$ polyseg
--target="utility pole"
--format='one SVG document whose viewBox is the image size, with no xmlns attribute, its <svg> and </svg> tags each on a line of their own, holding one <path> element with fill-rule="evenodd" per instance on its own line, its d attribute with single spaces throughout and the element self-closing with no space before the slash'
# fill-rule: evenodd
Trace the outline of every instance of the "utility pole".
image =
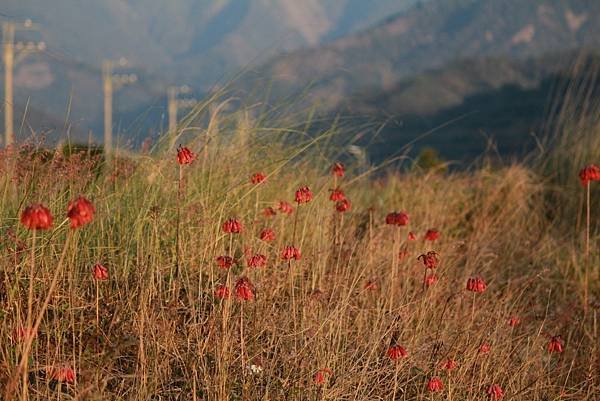
<svg viewBox="0 0 600 401">
<path fill-rule="evenodd" d="M 112 100 L 113 94 L 112 71 L 112 62 L 106 59 L 102 64 L 103 89 L 104 101 L 104 154 L 106 159 L 108 160 L 112 153 Z"/>
<path fill-rule="evenodd" d="M 9 146 L 14 143 L 13 110 L 13 79 L 14 57 L 14 34 L 15 28 L 14 23 L 8 22 L 3 24 L 3 55 L 5 74 L 5 100 L 4 104 L 5 126 L 5 145 Z"/>
<path fill-rule="evenodd" d="M 27 20 L 23 23 L 7 22 L 3 23 L 2 28 L 3 45 L 4 75 L 4 114 L 5 120 L 4 124 L 5 140 L 5 146 L 9 146 L 15 143 L 14 126 L 14 102 L 13 77 L 14 65 L 28 54 L 37 51 L 43 51 L 46 44 L 42 41 L 35 43 L 30 41 L 26 43 L 22 42 L 15 43 L 15 32 L 18 30 L 39 30 L 38 25 L 31 22 L 31 20 Z"/>
<path fill-rule="evenodd" d="M 136 82 L 138 78 L 136 74 L 114 74 L 113 71 L 115 62 L 120 67 L 124 67 L 128 64 L 126 58 L 122 58 L 117 61 L 105 60 L 102 63 L 103 95 L 104 99 L 104 154 L 107 161 L 112 157 L 113 149 L 113 140 L 112 129 L 113 125 L 112 121 L 113 107 L 113 95 L 114 91 L 120 89 L 123 85 L 132 84 Z"/>
<path fill-rule="evenodd" d="M 168 88 L 167 93 L 168 103 L 167 107 L 168 113 L 168 129 L 170 140 L 170 147 L 173 148 L 175 140 L 177 136 L 177 113 L 180 108 L 193 108 L 198 103 L 196 99 L 192 98 L 178 99 L 179 94 L 188 94 L 192 92 L 191 88 L 186 85 L 181 86 L 172 86 Z"/>
</svg>

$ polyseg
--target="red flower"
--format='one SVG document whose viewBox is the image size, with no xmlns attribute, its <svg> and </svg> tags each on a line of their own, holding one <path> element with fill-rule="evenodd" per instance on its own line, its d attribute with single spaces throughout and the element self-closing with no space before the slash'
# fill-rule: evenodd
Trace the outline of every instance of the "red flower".
<svg viewBox="0 0 600 401">
<path fill-rule="evenodd" d="M 240 221 L 236 219 L 231 218 L 224 222 L 222 228 L 225 233 L 240 233 L 243 229 L 243 227 Z"/>
<path fill-rule="evenodd" d="M 52 380 L 55 380 L 62 383 L 74 384 L 76 379 L 76 375 L 74 371 L 71 367 L 64 366 L 57 367 L 51 368 L 51 372 L 50 376 Z"/>
<path fill-rule="evenodd" d="M 235 295 L 238 300 L 243 301 L 252 301 L 254 298 L 254 288 L 250 281 L 247 277 L 242 277 L 235 283 Z"/>
<path fill-rule="evenodd" d="M 443 390 L 444 386 L 442 380 L 437 377 L 433 377 L 428 381 L 427 388 L 429 392 L 435 392 Z"/>
<path fill-rule="evenodd" d="M 314 383 L 317 385 L 321 385 L 325 383 L 329 377 L 333 375 L 333 373 L 330 369 L 326 368 L 322 368 L 317 371 L 314 376 Z"/>
<path fill-rule="evenodd" d="M 504 394 L 502 388 L 498 385 L 494 384 L 489 386 L 487 390 L 487 394 L 489 395 L 491 400 L 497 400 L 503 397 Z"/>
<path fill-rule="evenodd" d="M 223 299 L 229 298 L 230 293 L 228 288 L 224 285 L 222 284 L 218 284 L 214 292 L 214 295 L 216 298 Z"/>
<path fill-rule="evenodd" d="M 276 210 L 271 207 L 266 207 L 263 211 L 263 215 L 266 217 L 271 217 L 276 215 Z"/>
<path fill-rule="evenodd" d="M 293 246 L 286 246 L 283 251 L 282 254 L 282 259 L 287 260 L 295 259 L 296 260 L 300 260 L 301 258 L 301 253 L 299 249 Z"/>
<path fill-rule="evenodd" d="M 472 292 L 481 293 L 485 291 L 487 286 L 486 285 L 483 279 L 479 277 L 473 277 L 468 279 L 466 287 L 467 290 Z"/>
<path fill-rule="evenodd" d="M 68 206 L 67 212 L 67 216 L 71 222 L 71 228 L 75 229 L 91 222 L 93 218 L 95 212 L 95 208 L 93 204 L 88 200 L 81 196 L 76 199 L 70 202 Z"/>
<path fill-rule="evenodd" d="M 278 205 L 278 208 L 281 212 L 289 215 L 293 213 L 294 209 L 292 205 L 285 201 L 280 201 Z"/>
<path fill-rule="evenodd" d="M 177 150 L 177 161 L 180 165 L 189 164 L 190 164 L 195 160 L 196 156 L 189 148 L 180 146 L 179 144 L 179 146 Z"/>
<path fill-rule="evenodd" d="M 339 162 L 337 162 L 333 164 L 332 169 L 332 174 L 335 176 L 339 177 L 343 177 L 345 174 L 345 168 L 343 164 Z"/>
<path fill-rule="evenodd" d="M 579 172 L 579 177 L 583 186 L 587 186 L 588 182 L 593 181 L 600 181 L 600 167 L 596 165 L 592 164 L 585 167 Z"/>
<path fill-rule="evenodd" d="M 408 235 L 408 240 L 410 241 L 414 241 L 418 238 L 416 236 L 413 232 L 409 232 Z"/>
<path fill-rule="evenodd" d="M 424 280 L 424 282 L 425 286 L 429 287 L 437 282 L 438 279 L 436 275 L 434 274 L 430 274 L 432 275 L 427 275 Z"/>
<path fill-rule="evenodd" d="M 266 178 L 266 175 L 260 172 L 257 172 L 251 176 L 251 183 L 254 184 L 259 184 L 265 182 Z"/>
<path fill-rule="evenodd" d="M 478 352 L 481 354 L 486 354 L 490 352 L 491 348 L 490 344 L 484 343 L 480 345 Z"/>
<path fill-rule="evenodd" d="M 452 370 L 456 368 L 457 367 L 457 363 L 456 361 L 452 359 L 449 359 L 445 361 L 442 367 L 447 370 Z"/>
<path fill-rule="evenodd" d="M 221 269 L 229 269 L 234 263 L 235 262 L 233 258 L 229 256 L 223 255 L 224 256 L 219 256 L 216 258 L 217 264 Z"/>
<path fill-rule="evenodd" d="M 398 258 L 401 260 L 409 256 L 411 254 L 405 249 L 403 249 L 399 251 Z"/>
<path fill-rule="evenodd" d="M 439 255 L 434 251 L 430 251 L 426 253 L 428 254 L 421 254 L 417 259 L 422 261 L 423 265 L 427 268 L 430 269 L 434 269 L 438 266 L 439 262 Z"/>
<path fill-rule="evenodd" d="M 21 215 L 20 221 L 23 225 L 29 229 L 36 230 L 46 230 L 52 228 L 53 218 L 49 210 L 44 206 L 40 204 L 34 204 L 25 208 Z"/>
<path fill-rule="evenodd" d="M 563 347 L 560 336 L 552 336 L 548 344 L 548 352 L 553 353 L 562 353 L 563 351 Z"/>
<path fill-rule="evenodd" d="M 295 194 L 295 200 L 298 204 L 307 203 L 311 201 L 313 197 L 313 194 L 311 190 L 307 186 L 303 186 L 298 189 Z"/>
<path fill-rule="evenodd" d="M 391 346 L 387 351 L 387 355 L 390 359 L 395 361 L 401 358 L 404 358 L 408 356 L 406 349 L 399 345 L 394 345 L 396 346 Z"/>
<path fill-rule="evenodd" d="M 274 241 L 276 238 L 275 233 L 272 229 L 268 228 L 266 228 L 262 230 L 260 234 L 260 239 L 266 242 Z"/>
<path fill-rule="evenodd" d="M 376 281 L 370 280 L 365 283 L 364 288 L 365 290 L 374 291 L 378 289 L 378 286 Z"/>
<path fill-rule="evenodd" d="M 434 241 L 438 239 L 440 235 L 439 231 L 438 231 L 434 229 L 428 229 L 424 237 L 425 240 Z"/>
<path fill-rule="evenodd" d="M 99 281 L 108 280 L 109 277 L 108 270 L 106 267 L 99 263 L 93 266 L 93 275 L 95 279 Z"/>
<path fill-rule="evenodd" d="M 334 202 L 342 201 L 342 200 L 346 199 L 344 192 L 341 189 L 337 188 L 335 189 L 331 189 L 330 191 L 331 193 L 329 199 Z"/>
<path fill-rule="evenodd" d="M 514 316 L 509 319 L 508 323 L 511 327 L 515 327 L 520 324 L 521 320 L 518 317 Z"/>
<path fill-rule="evenodd" d="M 351 208 L 351 204 L 349 200 L 345 199 L 338 202 L 337 202 L 335 207 L 338 212 L 343 213 L 349 211 Z"/>
<path fill-rule="evenodd" d="M 409 221 L 409 217 L 407 213 L 403 212 L 392 212 L 387 215 L 385 220 L 386 224 L 390 225 L 403 226 L 407 225 Z"/>
<path fill-rule="evenodd" d="M 267 257 L 264 255 L 260 254 L 256 254 L 248 258 L 247 263 L 249 267 L 261 267 L 265 266 L 267 261 Z"/>
</svg>

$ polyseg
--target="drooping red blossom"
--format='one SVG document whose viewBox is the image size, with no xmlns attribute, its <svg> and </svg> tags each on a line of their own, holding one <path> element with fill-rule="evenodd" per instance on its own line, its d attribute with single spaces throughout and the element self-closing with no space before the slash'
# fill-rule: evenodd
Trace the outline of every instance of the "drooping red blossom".
<svg viewBox="0 0 600 401">
<path fill-rule="evenodd" d="M 386 224 L 390 225 L 403 226 L 407 225 L 409 221 L 409 217 L 407 213 L 405 212 L 392 212 L 387 215 L 385 220 Z"/>
<path fill-rule="evenodd" d="M 581 182 L 583 186 L 587 186 L 590 181 L 600 181 L 600 167 L 594 164 L 584 167 L 579 173 L 579 177 Z"/>
<path fill-rule="evenodd" d="M 563 351 L 563 347 L 562 343 L 561 338 L 560 336 L 552 336 L 550 340 L 547 347 L 549 353 L 562 353 Z"/>
<path fill-rule="evenodd" d="M 317 385 L 321 385 L 325 383 L 333 374 L 332 370 L 328 368 L 323 368 L 318 370 L 315 374 L 313 378 L 314 383 Z"/>
<path fill-rule="evenodd" d="M 217 298 L 221 299 L 225 299 L 229 298 L 230 292 L 226 285 L 220 284 L 218 284 L 214 292 L 214 296 Z"/>
<path fill-rule="evenodd" d="M 458 366 L 457 362 L 453 359 L 447 359 L 442 365 L 442 366 L 444 369 L 449 371 L 454 369 Z"/>
<path fill-rule="evenodd" d="M 224 255 L 220 256 L 219 255 L 216 259 L 217 265 L 222 269 L 229 269 L 235 262 L 235 261 L 232 257 Z"/>
<path fill-rule="evenodd" d="M 181 165 L 190 164 L 195 160 L 196 156 L 189 148 L 179 145 L 178 149 L 177 150 L 177 162 Z"/>
<path fill-rule="evenodd" d="M 259 254 L 255 254 L 257 255 L 253 255 L 247 259 L 247 263 L 249 267 L 253 267 L 256 268 L 265 266 L 267 261 L 267 257 L 265 255 Z"/>
<path fill-rule="evenodd" d="M 235 283 L 235 295 L 238 300 L 243 301 L 252 301 L 254 298 L 254 287 L 250 281 L 247 277 L 242 277 Z"/>
<path fill-rule="evenodd" d="M 378 285 L 376 281 L 372 280 L 369 280 L 365 283 L 364 288 L 365 290 L 374 291 L 378 289 Z"/>
<path fill-rule="evenodd" d="M 434 251 L 430 251 L 425 254 L 421 254 L 417 259 L 422 261 L 423 265 L 427 268 L 430 269 L 434 269 L 438 266 L 439 262 L 439 255 Z"/>
<path fill-rule="evenodd" d="M 283 251 L 282 254 L 282 259 L 285 260 L 293 260 L 291 259 L 300 260 L 301 258 L 301 253 L 299 249 L 293 246 L 286 246 Z"/>
<path fill-rule="evenodd" d="M 487 392 L 491 400 L 497 400 L 501 399 L 504 395 L 504 393 L 502 389 L 499 385 L 495 384 L 493 384 L 488 387 Z"/>
<path fill-rule="evenodd" d="M 486 289 L 487 288 L 486 284 L 482 278 L 480 277 L 472 277 L 467 280 L 467 282 L 466 289 L 469 291 L 479 293 L 483 293 Z"/>
<path fill-rule="evenodd" d="M 387 352 L 387 356 L 392 360 L 394 361 L 408 356 L 408 353 L 405 348 L 399 345 L 395 345 L 388 348 Z"/>
<path fill-rule="evenodd" d="M 333 164 L 332 169 L 332 174 L 335 176 L 339 177 L 343 177 L 345 174 L 345 167 L 342 163 L 338 162 L 337 162 Z"/>
<path fill-rule="evenodd" d="M 432 275 L 427 275 L 424 279 L 424 283 L 426 287 L 429 287 L 436 283 L 438 281 L 438 277 L 434 274 L 430 274 Z"/>
<path fill-rule="evenodd" d="M 53 223 L 53 218 L 48 208 L 47 208 L 41 204 L 34 204 L 25 208 L 22 213 L 20 220 L 23 225 L 29 229 L 34 230 L 46 230 L 51 228 Z"/>
<path fill-rule="evenodd" d="M 443 383 L 440 378 L 436 377 L 432 377 L 428 382 L 427 384 L 427 388 L 429 392 L 437 392 L 443 390 L 444 386 Z"/>
<path fill-rule="evenodd" d="M 482 354 L 486 354 L 490 352 L 491 348 L 491 347 L 488 343 L 485 343 L 481 344 L 478 350 L 479 353 Z"/>
<path fill-rule="evenodd" d="M 337 212 L 343 213 L 351 210 L 351 204 L 349 200 L 347 198 L 336 203 L 335 207 Z"/>
<path fill-rule="evenodd" d="M 313 197 L 313 193 L 312 192 L 308 186 L 303 186 L 298 189 L 295 194 L 295 200 L 297 204 L 307 203 L 311 201 Z"/>
<path fill-rule="evenodd" d="M 417 239 L 416 235 L 412 232 L 409 232 L 407 237 L 409 241 L 415 241 Z"/>
<path fill-rule="evenodd" d="M 69 384 L 74 384 L 76 379 L 76 375 L 74 370 L 68 366 L 59 366 L 57 367 L 52 367 L 50 370 L 50 378 L 59 382 Z"/>
<path fill-rule="evenodd" d="M 72 229 L 75 229 L 91 222 L 95 213 L 95 208 L 93 204 L 87 199 L 81 196 L 78 197 L 78 198 L 72 201 L 68 205 L 67 212 L 67 216 L 70 220 Z"/>
<path fill-rule="evenodd" d="M 260 184 L 266 181 L 266 175 L 261 172 L 256 172 L 258 173 L 254 173 L 251 177 L 251 183 L 257 185 L 255 184 Z"/>
<path fill-rule="evenodd" d="M 434 229 L 428 229 L 424 237 L 425 240 L 434 241 L 440 238 L 440 233 L 438 230 Z"/>
<path fill-rule="evenodd" d="M 267 208 L 263 209 L 263 212 L 262 212 L 265 217 L 272 217 L 276 215 L 276 212 L 274 208 L 272 207 L 265 207 Z"/>
<path fill-rule="evenodd" d="M 279 201 L 278 206 L 278 210 L 285 214 L 289 214 L 288 215 L 292 214 L 294 210 L 293 206 L 289 203 L 285 201 Z"/>
<path fill-rule="evenodd" d="M 342 189 L 337 188 L 329 190 L 331 193 L 329 199 L 334 202 L 342 201 L 342 200 L 346 199 L 345 194 Z"/>
<path fill-rule="evenodd" d="M 270 228 L 266 228 L 262 230 L 260 234 L 260 238 L 262 241 L 269 242 L 273 241 L 277 238 L 276 237 L 274 230 Z"/>
<path fill-rule="evenodd" d="M 108 280 L 109 276 L 108 269 L 103 265 L 99 263 L 97 263 L 97 264 L 93 266 L 93 275 L 95 280 L 101 281 Z"/>
<path fill-rule="evenodd" d="M 236 219 L 232 218 L 231 218 L 226 221 L 223 224 L 222 228 L 225 233 L 235 234 L 240 233 L 242 232 L 243 228 L 243 227 L 240 221 Z"/>
<path fill-rule="evenodd" d="M 516 316 L 512 316 L 509 320 L 508 322 L 509 326 L 514 327 L 518 326 L 521 322 L 520 318 Z"/>
</svg>

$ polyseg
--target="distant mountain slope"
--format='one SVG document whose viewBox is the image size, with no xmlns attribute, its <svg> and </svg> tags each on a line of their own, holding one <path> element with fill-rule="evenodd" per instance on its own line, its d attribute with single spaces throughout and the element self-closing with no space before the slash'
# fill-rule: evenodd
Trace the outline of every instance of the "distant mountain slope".
<svg viewBox="0 0 600 401">
<path fill-rule="evenodd" d="M 102 59 L 115 59 L 125 56 L 130 60 L 132 68 L 141 78 L 138 83 L 115 94 L 115 131 L 126 129 L 131 122 L 123 115 L 138 110 L 151 110 L 160 116 L 164 111 L 156 108 L 157 104 L 164 105 L 167 85 L 189 83 L 200 93 L 212 87 L 217 81 L 229 78 L 243 68 L 280 52 L 323 43 L 367 27 L 413 4 L 418 0 L 373 0 L 366 3 L 361 0 L 169 0 L 4 0 L 0 6 L 0 23 L 10 18 L 21 21 L 30 18 L 41 25 L 41 32 L 17 34 L 17 40 L 45 40 L 48 49 L 45 54 L 28 56 L 17 65 L 15 71 L 15 102 L 19 113 L 28 105 L 51 116 L 53 121 L 62 121 L 57 130 L 71 124 L 87 135 L 88 129 L 93 129 L 98 139 L 102 126 L 102 94 L 100 68 Z M 28 113 L 33 127 L 46 128 L 46 124 L 35 124 L 36 113 Z"/>
<path fill-rule="evenodd" d="M 361 0 L 177 0 L 51 0 L 4 0 L 0 9 L 1 13 L 23 19 L 29 17 L 43 26 L 42 32 L 50 49 L 60 49 L 81 62 L 98 65 L 102 58 L 113 58 L 127 56 L 135 63 L 154 73 L 161 72 L 167 77 L 191 80 L 208 87 L 225 72 L 231 73 L 263 54 L 273 55 L 279 51 L 320 44 L 331 37 L 339 37 L 366 27 L 413 4 L 417 0 L 370 0 L 367 5 Z"/>
<path fill-rule="evenodd" d="M 353 116 L 359 124 L 368 121 L 386 123 L 384 128 L 378 131 L 377 135 L 365 137 L 359 144 L 368 148 L 371 159 L 380 161 L 396 153 L 406 145 L 412 142 L 413 156 L 423 146 L 432 146 L 439 150 L 444 158 L 461 161 L 470 161 L 483 153 L 490 140 L 497 145 L 498 153 L 504 156 L 525 154 L 540 139 L 552 129 L 551 106 L 563 103 L 564 89 L 571 80 L 585 82 L 588 86 L 590 101 L 598 102 L 600 98 L 600 80 L 581 78 L 597 76 L 600 66 L 600 53 L 582 54 L 566 52 L 518 61 L 499 58 L 462 60 L 402 81 L 387 91 L 354 96 L 345 102 L 343 114 Z M 573 67 L 573 60 L 577 60 L 577 73 Z"/>
<path fill-rule="evenodd" d="M 388 90 L 404 78 L 460 59 L 498 57 L 518 59 L 583 47 L 600 48 L 600 1 L 580 0 L 447 0 L 431 2 L 417 6 L 386 21 L 373 29 L 343 38 L 322 46 L 296 51 L 276 58 L 256 70 L 257 79 L 272 80 L 274 94 L 289 94 L 312 86 L 312 99 L 321 101 L 325 107 L 332 108 L 338 105 L 350 94 L 367 90 Z"/>
</svg>

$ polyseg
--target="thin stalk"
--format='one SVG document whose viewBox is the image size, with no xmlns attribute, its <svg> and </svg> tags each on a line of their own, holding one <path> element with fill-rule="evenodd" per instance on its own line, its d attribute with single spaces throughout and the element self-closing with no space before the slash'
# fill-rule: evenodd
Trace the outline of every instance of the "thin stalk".
<svg viewBox="0 0 600 401">
<path fill-rule="evenodd" d="M 35 260 L 36 238 L 36 231 L 34 228 L 32 231 L 32 238 L 30 268 L 29 280 L 28 301 L 27 318 L 25 336 L 27 337 L 32 335 L 31 324 L 32 326 L 33 302 L 33 292 L 35 269 Z M 24 364 L 22 380 L 23 385 L 22 392 L 22 400 L 27 400 L 28 380 L 28 359 L 26 358 Z"/>
<path fill-rule="evenodd" d="M 64 247 L 47 294 L 43 304 L 39 311 L 30 334 L 26 337 L 21 359 L 12 377 L 5 388 L 4 397 L 6 401 L 13 399 L 15 387 L 17 384 L 18 380 L 26 366 L 30 349 L 34 338 L 40 325 L 57 285 L 59 276 L 62 271 L 63 265 L 72 235 L 72 231 L 69 231 L 65 242 Z"/>
<path fill-rule="evenodd" d="M 390 294 L 390 304 L 389 309 L 390 313 L 393 309 L 394 301 L 394 291 L 396 287 L 397 275 L 397 262 L 399 255 L 400 232 L 399 228 L 395 227 L 396 233 L 393 246 L 392 259 L 392 276 Z"/>
<path fill-rule="evenodd" d="M 178 278 L 179 274 L 180 262 L 180 232 L 181 210 L 182 192 L 183 170 L 183 166 L 179 164 L 178 192 L 177 190 L 177 214 L 176 219 L 177 217 L 176 226 L 176 254 L 175 269 L 175 278 Z"/>
<path fill-rule="evenodd" d="M 589 264 L 590 242 L 590 223 L 591 217 L 590 202 L 591 198 L 590 191 L 590 181 L 588 181 L 586 187 L 586 236 L 585 259 L 585 266 L 584 289 L 584 311 L 587 315 L 588 301 L 589 274 Z"/>
</svg>

